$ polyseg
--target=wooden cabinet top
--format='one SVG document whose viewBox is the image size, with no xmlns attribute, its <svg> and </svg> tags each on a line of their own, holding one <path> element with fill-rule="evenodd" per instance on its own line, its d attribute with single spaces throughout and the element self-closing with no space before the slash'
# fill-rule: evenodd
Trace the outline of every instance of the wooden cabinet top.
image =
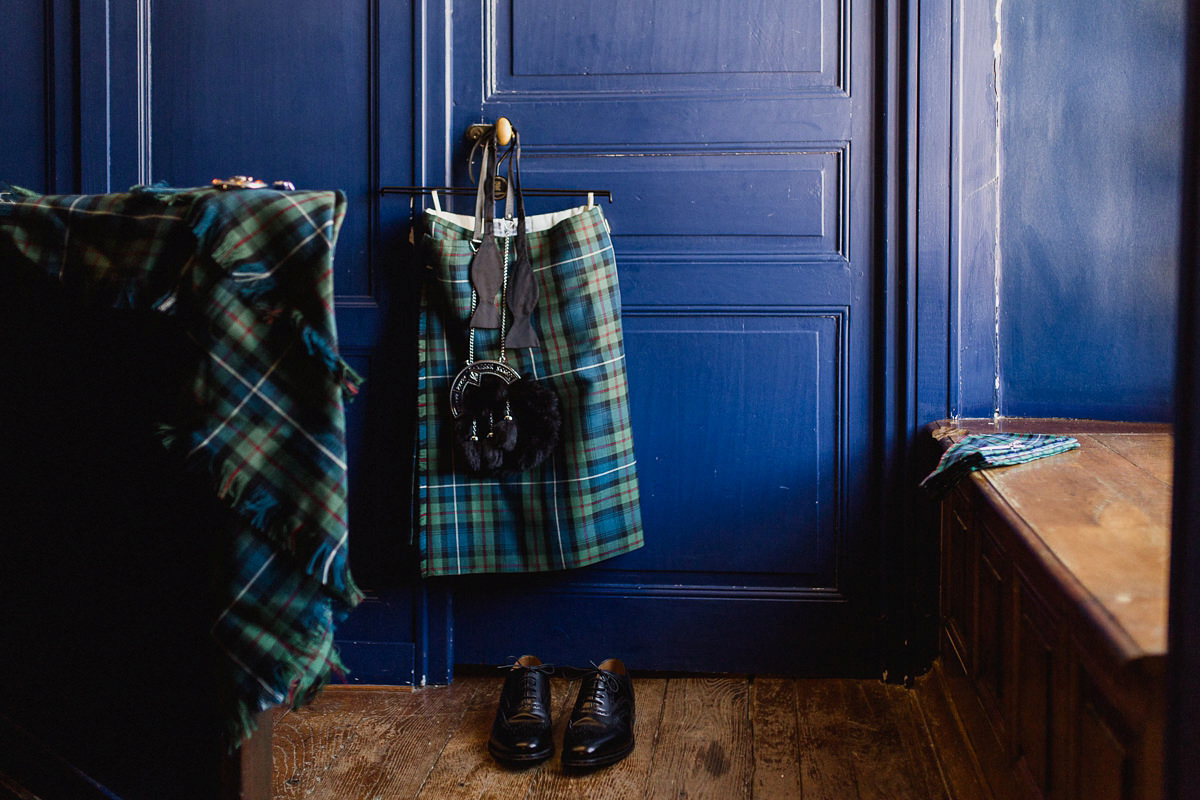
<svg viewBox="0 0 1200 800">
<path fill-rule="evenodd" d="M 1173 463 L 1173 433 L 1170 425 L 1024 418 L 944 420 L 929 427 L 945 448 L 968 434 L 1001 432 L 1066 434 L 1079 439 L 1079 449 L 1019 465 L 976 470 L 970 478 L 998 515 L 1024 540 L 1033 554 L 1077 602 L 1123 662 L 1162 658 L 1166 654 Z"/>
</svg>

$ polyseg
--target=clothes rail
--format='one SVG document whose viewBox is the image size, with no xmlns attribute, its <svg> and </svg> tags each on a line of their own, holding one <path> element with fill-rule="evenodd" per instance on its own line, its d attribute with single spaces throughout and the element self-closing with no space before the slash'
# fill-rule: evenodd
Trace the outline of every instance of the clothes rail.
<svg viewBox="0 0 1200 800">
<path fill-rule="evenodd" d="M 431 194 L 435 192 L 450 195 L 475 195 L 477 190 L 475 187 L 418 186 L 384 186 L 379 189 L 381 195 L 389 195 L 393 194 L 410 195 Z M 607 199 L 609 203 L 613 203 L 611 191 L 606 190 L 545 188 L 533 188 L 521 190 L 526 196 L 569 197 L 593 196 Z"/>
<path fill-rule="evenodd" d="M 479 123 L 468 126 L 466 136 L 467 142 L 474 142 L 468 162 L 469 171 L 480 144 L 489 139 L 495 142 L 497 149 L 508 146 L 515 139 L 516 129 L 506 117 L 500 116 L 494 125 Z M 398 194 L 411 196 L 428 194 L 433 196 L 436 205 L 438 195 L 475 195 L 478 187 L 448 186 L 384 186 L 379 189 L 381 195 Z M 563 197 L 587 197 L 589 206 L 593 204 L 595 197 L 602 197 L 613 203 L 610 190 L 558 188 L 524 188 L 521 193 L 526 196 Z M 496 176 L 492 197 L 497 200 L 505 196 L 508 190 L 507 178 Z M 513 148 L 509 148 L 500 161 L 508 157 Z M 519 144 L 516 151 L 519 155 Z"/>
</svg>

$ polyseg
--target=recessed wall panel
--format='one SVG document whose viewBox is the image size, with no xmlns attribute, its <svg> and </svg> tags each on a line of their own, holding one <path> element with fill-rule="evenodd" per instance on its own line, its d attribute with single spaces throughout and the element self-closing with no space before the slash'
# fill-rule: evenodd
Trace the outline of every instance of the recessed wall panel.
<svg viewBox="0 0 1200 800">
<path fill-rule="evenodd" d="M 6 24 L 0 27 L 0 52 L 5 53 L 5 67 L 0 72 L 0 117 L 4 122 L 3 146 L 0 150 L 0 180 L 40 191 L 50 188 L 45 185 L 49 154 L 46 145 L 46 115 L 50 89 L 46 82 L 49 55 L 44 48 L 47 21 L 43 4 L 18 3 L 13 6 L 5 5 Z"/>
<path fill-rule="evenodd" d="M 842 203 L 846 182 L 844 151 L 837 147 L 775 151 L 701 152 L 614 152 L 590 154 L 525 153 L 522 163 L 522 181 L 525 186 L 605 189 L 612 192 L 613 202 L 603 206 L 623 254 L 764 254 L 825 259 L 843 259 L 847 220 Z"/>
<path fill-rule="evenodd" d="M 687 530 L 686 536 L 648 536 L 646 548 L 624 559 L 622 568 L 710 572 L 717 553 L 724 572 L 763 576 L 789 574 L 794 585 L 810 588 L 833 588 L 836 581 L 836 544 L 838 525 L 838 444 L 842 419 L 839 407 L 840 355 L 844 316 L 842 310 L 807 310 L 775 315 L 743 315 L 727 312 L 635 313 L 624 318 L 630 384 L 638 388 L 631 399 L 646 530 Z"/>
<path fill-rule="evenodd" d="M 839 70 L 844 61 L 842 5 L 838 0 L 798 0 L 786 4 L 767 0 L 710 0 L 704 3 L 625 0 L 599 0 L 587 3 L 562 3 L 555 0 L 500 0 L 494 10 L 494 89 L 499 92 L 562 91 L 628 91 L 651 83 L 661 91 L 711 91 L 715 89 L 830 91 L 845 87 Z"/>
</svg>

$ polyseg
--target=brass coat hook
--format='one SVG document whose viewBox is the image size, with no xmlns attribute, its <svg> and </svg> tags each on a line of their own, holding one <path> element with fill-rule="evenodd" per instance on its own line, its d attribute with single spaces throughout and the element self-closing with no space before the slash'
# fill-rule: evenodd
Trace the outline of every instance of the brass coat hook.
<svg viewBox="0 0 1200 800">
<path fill-rule="evenodd" d="M 497 145 L 506 146 L 511 142 L 514 129 L 510 121 L 506 117 L 500 116 L 492 126 L 485 123 L 477 123 L 469 125 L 466 131 L 466 137 L 468 141 L 478 141 L 481 137 L 494 132 Z"/>
</svg>

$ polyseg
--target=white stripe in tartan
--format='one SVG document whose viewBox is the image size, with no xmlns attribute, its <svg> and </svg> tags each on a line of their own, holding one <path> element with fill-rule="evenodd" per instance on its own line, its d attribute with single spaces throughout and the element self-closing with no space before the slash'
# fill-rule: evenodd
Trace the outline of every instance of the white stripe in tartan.
<svg viewBox="0 0 1200 800">
<path fill-rule="evenodd" d="M 252 578 L 244 584 L 238 593 L 212 624 L 210 631 L 215 630 L 218 626 L 232 610 L 243 598 L 262 574 L 266 571 L 277 555 L 272 553 L 264 562 Z"/>
<path fill-rule="evenodd" d="M 257 384 L 253 385 L 233 368 L 214 353 L 209 354 L 210 358 L 234 377 L 250 389 L 250 390 L 219 424 L 201 441 L 188 452 L 188 458 L 206 447 L 227 428 L 232 420 L 240 415 L 244 407 L 256 394 L 263 384 L 267 382 L 271 375 L 283 361 L 287 350 L 264 372 Z"/>
<path fill-rule="evenodd" d="M 597 256 L 613 250 L 611 244 L 603 248 L 582 254 L 572 258 L 533 268 L 533 272 L 539 272 L 570 264 L 583 259 Z"/>
<path fill-rule="evenodd" d="M 286 694 L 266 682 L 257 671 L 248 665 L 239 657 L 237 648 L 226 647 L 222 643 L 222 650 L 230 660 L 254 680 L 272 700 L 275 705 L 283 705 L 287 699 Z"/>
<path fill-rule="evenodd" d="M 320 234 L 328 247 L 334 248 L 336 233 L 344 217 L 344 213 L 335 212 L 334 219 L 319 224 L 303 207 L 294 200 L 289 193 L 282 196 L 287 199 L 292 207 Z M 333 231 L 332 235 L 327 235 L 326 230 Z"/>
<path fill-rule="evenodd" d="M 546 379 L 573 374 L 579 374 L 591 370 L 605 367 L 625 359 L 624 353 L 613 359 L 573 369 L 556 372 L 545 375 L 539 375 L 536 371 L 536 362 L 532 362 L 531 369 L 535 378 Z M 418 381 L 422 384 L 427 381 L 450 381 L 457 373 L 447 373 L 431 376 L 419 376 Z"/>
<path fill-rule="evenodd" d="M 443 484 L 428 484 L 423 482 L 419 484 L 421 489 L 433 489 L 458 488 L 468 483 L 479 486 L 539 486 L 579 484 L 597 480 L 623 471 L 636 469 L 637 460 L 596 474 L 564 479 L 539 479 L 522 481 L 517 479 L 493 480 L 479 479 L 471 481 L 455 481 Z"/>
<path fill-rule="evenodd" d="M 328 237 L 323 236 L 319 229 L 298 243 L 290 252 L 283 256 L 279 262 L 273 265 L 270 270 L 263 272 L 245 272 L 233 271 L 229 273 L 236 283 L 246 283 L 265 279 L 272 276 L 294 255 L 307 245 L 311 240 L 319 235 L 328 243 Z"/>
<path fill-rule="evenodd" d="M 270 374 L 283 360 L 282 356 L 277 360 L 257 384 L 253 384 L 214 353 L 209 353 L 212 359 L 250 391 L 239 404 L 239 408 L 252 397 L 258 397 L 292 426 L 341 470 L 346 470 L 347 466 L 344 460 L 330 450 L 302 426 L 275 401 L 260 390 Z M 219 431 L 228 425 L 229 417 L 202 444 L 191 451 L 189 456 L 209 443 Z"/>
<path fill-rule="evenodd" d="M 573 374 L 580 374 L 588 371 L 605 367 L 625 360 L 624 353 L 619 356 L 610 360 L 573 369 L 548 374 L 540 377 L 548 379 Z"/>
<path fill-rule="evenodd" d="M 167 214 L 127 213 L 119 208 L 115 210 L 102 208 L 86 208 L 82 209 L 76 208 L 80 202 L 88 199 L 89 195 L 79 195 L 68 207 L 68 215 L 101 216 L 119 217 L 123 220 L 161 220 L 171 222 L 179 221 L 179 215 L 173 214 Z"/>
<path fill-rule="evenodd" d="M 612 251 L 612 245 L 611 244 L 606 247 L 591 251 L 572 258 L 540 266 L 535 266 L 532 271 L 536 273 L 573 263 L 587 258 L 591 258 Z M 469 283 L 469 278 L 450 278 L 438 275 L 437 280 L 445 284 L 452 285 L 460 285 Z"/>
<path fill-rule="evenodd" d="M 66 255 L 70 252 L 69 248 L 71 232 L 71 227 L 68 223 L 64 228 L 63 253 L 63 258 L 58 271 L 58 277 L 61 281 L 64 275 L 66 267 Z M 89 213 L 87 212 L 77 212 L 77 207 L 87 196 L 81 195 L 68 205 L 67 212 L 68 220 L 74 213 Z M 175 222 L 175 216 L 160 216 L 159 219 L 168 219 Z"/>
<path fill-rule="evenodd" d="M 331 549 L 323 567 L 321 580 L 323 584 L 329 582 L 330 576 L 330 572 L 333 567 L 342 548 L 346 546 L 348 542 L 348 529 L 345 529 L 340 538 Z"/>
<path fill-rule="evenodd" d="M 559 498 L 557 493 L 551 495 L 553 515 L 553 527 L 556 537 L 560 567 L 566 570 L 567 566 L 566 551 L 563 539 L 563 525 L 560 517 Z M 552 458 L 549 466 L 551 477 L 551 482 L 557 480 L 557 472 L 555 460 Z"/>
</svg>

